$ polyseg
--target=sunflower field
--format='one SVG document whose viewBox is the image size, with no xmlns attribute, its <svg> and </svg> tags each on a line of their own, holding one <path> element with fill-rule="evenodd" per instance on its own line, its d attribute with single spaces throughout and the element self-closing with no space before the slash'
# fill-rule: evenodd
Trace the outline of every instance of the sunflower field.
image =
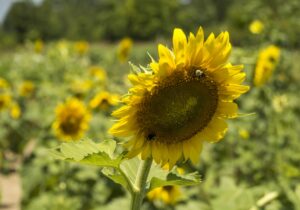
<svg viewBox="0 0 300 210">
<path fill-rule="evenodd" d="M 26 0 L 12 4 L 0 26 L 0 210 L 114 210 L 120 208 L 131 210 L 300 210 L 300 99 L 299 95 L 300 83 L 300 14 L 299 0 L 275 1 L 201 0 L 155 0 L 151 1 L 131 0 L 95 0 L 79 1 L 73 0 L 59 1 L 55 0 L 33 1 Z M 0 1 L 1 8 L 7 1 Z"/>
</svg>

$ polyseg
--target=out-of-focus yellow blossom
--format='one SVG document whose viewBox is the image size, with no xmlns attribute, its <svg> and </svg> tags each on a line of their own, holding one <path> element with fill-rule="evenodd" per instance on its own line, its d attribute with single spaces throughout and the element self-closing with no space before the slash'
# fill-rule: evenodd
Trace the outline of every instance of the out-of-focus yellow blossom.
<svg viewBox="0 0 300 210">
<path fill-rule="evenodd" d="M 151 191 L 147 194 L 147 198 L 151 201 L 154 202 L 159 201 L 157 202 L 162 202 L 165 204 L 169 205 L 173 205 L 180 201 L 182 197 L 182 192 L 179 186 L 173 185 L 175 186 L 167 186 L 156 188 Z"/>
<path fill-rule="evenodd" d="M 82 95 L 86 94 L 90 89 L 91 91 L 92 85 L 93 87 L 93 83 L 92 81 L 87 79 L 88 80 L 82 80 L 78 79 L 74 81 L 73 82 L 71 86 L 71 89 L 75 94 Z"/>
<path fill-rule="evenodd" d="M 69 43 L 67 41 L 63 40 L 62 40 L 58 42 L 56 46 L 57 49 L 59 53 L 59 55 L 65 58 L 67 58 L 69 55 Z"/>
<path fill-rule="evenodd" d="M 35 89 L 35 86 L 33 82 L 28 80 L 26 81 L 24 81 L 21 85 L 19 91 L 20 96 L 24 97 L 28 97 L 31 96 Z"/>
<path fill-rule="evenodd" d="M 286 95 L 277 95 L 279 96 L 275 96 L 272 101 L 272 103 L 273 107 L 276 112 L 281 113 L 288 105 L 289 104 L 288 99 Z"/>
<path fill-rule="evenodd" d="M 20 106 L 16 103 L 13 103 L 10 107 L 10 116 L 14 119 L 19 119 L 21 115 L 21 110 Z"/>
<path fill-rule="evenodd" d="M 9 88 L 9 86 L 8 82 L 4 79 L 0 77 L 0 91 L 1 89 L 5 89 Z"/>
<path fill-rule="evenodd" d="M 127 61 L 128 57 L 129 57 L 130 53 L 133 43 L 133 41 L 129 38 L 124 38 L 120 41 L 118 51 L 118 57 L 121 62 L 123 62 Z"/>
<path fill-rule="evenodd" d="M 77 41 L 79 42 L 75 42 L 74 46 L 75 50 L 78 54 L 83 55 L 87 53 L 89 49 L 89 43 L 85 41 Z"/>
<path fill-rule="evenodd" d="M 245 139 L 249 139 L 249 135 L 250 137 L 248 130 L 244 129 L 239 129 L 239 136 L 244 139 L 247 140 Z"/>
<path fill-rule="evenodd" d="M 37 53 L 41 53 L 42 52 L 44 48 L 44 44 L 42 40 L 39 39 L 35 41 L 34 46 L 34 51 Z"/>
<path fill-rule="evenodd" d="M 0 112 L 4 110 L 9 107 L 12 100 L 10 95 L 5 93 L 1 94 L 0 92 Z"/>
<path fill-rule="evenodd" d="M 89 74 L 98 81 L 101 82 L 107 81 L 106 80 L 106 71 L 102 68 L 97 66 L 93 66 L 89 68 Z"/>
<path fill-rule="evenodd" d="M 262 33 L 262 32 L 264 29 L 264 24 L 259 20 L 255 20 L 251 22 L 249 26 L 249 28 L 250 32 L 254 34 L 258 34 Z"/>
<path fill-rule="evenodd" d="M 271 45 L 267 47 L 260 51 L 255 70 L 254 79 L 254 85 L 257 86 L 261 86 L 263 85 L 269 80 L 273 73 L 279 61 L 280 55 L 280 50 L 277 46 Z"/>
<path fill-rule="evenodd" d="M 75 98 L 69 98 L 65 103 L 61 104 L 58 105 L 55 111 L 56 113 L 56 119 L 53 124 L 52 126 L 55 133 L 59 138 L 66 141 L 77 140 L 82 137 L 85 132 L 89 127 L 89 122 L 91 117 L 84 103 L 79 100 Z"/>
<path fill-rule="evenodd" d="M 171 168 L 180 160 L 191 160 L 194 165 L 198 163 L 204 142 L 214 143 L 222 139 L 228 130 L 227 119 L 238 117 L 238 107 L 234 100 L 250 89 L 242 84 L 247 75 L 242 71 L 243 65 L 232 65 L 228 60 L 231 50 L 228 32 L 223 32 L 216 36 L 212 33 L 205 41 L 204 30 L 200 27 L 196 34 L 190 33 L 188 38 L 180 28 L 174 29 L 172 50 L 160 44 L 158 47 L 159 61 L 153 59 L 150 65 L 152 72 L 133 72 L 128 77 L 133 86 L 129 89 L 129 93 L 122 98 L 123 106 L 111 114 L 118 119 L 109 131 L 112 135 L 120 137 L 129 137 L 124 146 L 128 149 L 127 157 L 131 158 L 138 155 L 144 160 L 151 156 L 156 163 L 163 165 L 169 163 Z"/>
<path fill-rule="evenodd" d="M 108 92 L 104 91 L 99 93 L 93 98 L 92 98 L 89 104 L 92 109 L 96 109 L 98 108 L 103 110 L 107 110 L 109 107 L 114 106 L 118 104 L 120 98 L 119 95 L 115 94 L 112 94 Z"/>
</svg>

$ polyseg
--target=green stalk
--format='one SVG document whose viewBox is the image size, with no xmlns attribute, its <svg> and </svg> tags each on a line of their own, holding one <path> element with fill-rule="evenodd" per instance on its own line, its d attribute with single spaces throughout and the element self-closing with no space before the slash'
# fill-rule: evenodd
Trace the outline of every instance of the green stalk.
<svg viewBox="0 0 300 210">
<path fill-rule="evenodd" d="M 142 161 L 139 167 L 137 174 L 136 180 L 134 184 L 134 188 L 132 192 L 131 210 L 140 210 L 141 208 L 142 202 L 145 196 L 145 195 L 147 180 L 152 163 L 152 158 L 149 158 L 144 161 Z"/>
</svg>

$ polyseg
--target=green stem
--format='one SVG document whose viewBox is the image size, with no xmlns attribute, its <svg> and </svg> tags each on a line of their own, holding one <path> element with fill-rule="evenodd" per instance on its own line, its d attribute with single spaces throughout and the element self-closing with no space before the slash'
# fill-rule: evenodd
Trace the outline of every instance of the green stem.
<svg viewBox="0 0 300 210">
<path fill-rule="evenodd" d="M 150 169 L 152 164 L 152 158 L 149 158 L 144 161 L 142 161 L 139 167 L 137 174 L 136 180 L 134 184 L 134 188 L 132 193 L 131 210 L 140 210 L 141 208 L 142 202 L 144 198 L 145 195 L 147 178 L 149 174 Z"/>
</svg>

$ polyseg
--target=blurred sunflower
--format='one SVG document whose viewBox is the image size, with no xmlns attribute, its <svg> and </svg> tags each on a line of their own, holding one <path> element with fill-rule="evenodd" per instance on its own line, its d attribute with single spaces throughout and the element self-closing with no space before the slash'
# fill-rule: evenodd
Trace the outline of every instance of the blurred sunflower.
<svg viewBox="0 0 300 210">
<path fill-rule="evenodd" d="M 175 186 L 165 186 L 157 188 L 154 189 L 147 194 L 147 198 L 151 201 L 154 202 L 158 201 L 168 205 L 173 205 L 180 201 L 182 197 L 182 192 L 179 186 L 173 185 Z"/>
<path fill-rule="evenodd" d="M 124 38 L 120 41 L 118 51 L 118 57 L 121 62 L 123 62 L 127 61 L 128 58 L 133 44 L 133 41 L 129 38 Z"/>
<path fill-rule="evenodd" d="M 21 110 L 20 106 L 16 103 L 14 101 L 10 107 L 10 116 L 14 119 L 19 119 L 21 115 Z"/>
<path fill-rule="evenodd" d="M 42 40 L 39 39 L 35 41 L 34 46 L 34 51 L 37 53 L 41 53 L 42 52 L 44 48 L 44 44 Z"/>
<path fill-rule="evenodd" d="M 98 108 L 102 110 L 107 110 L 109 107 L 117 105 L 119 100 L 119 96 L 116 94 L 112 94 L 108 92 L 104 91 L 99 93 L 93 98 L 92 98 L 89 104 L 92 109 L 96 109 Z"/>
<path fill-rule="evenodd" d="M 254 85 L 257 86 L 261 86 L 265 84 L 270 78 L 279 61 L 280 55 L 280 48 L 277 47 L 273 45 L 271 45 L 260 51 L 256 65 L 255 69 L 254 80 Z"/>
<path fill-rule="evenodd" d="M 147 71 L 129 75 L 129 79 L 133 85 L 128 94 L 123 98 L 124 106 L 112 113 L 114 117 L 120 118 L 109 131 L 112 135 L 123 137 L 131 137 L 125 145 L 129 149 L 128 158 L 141 154 L 142 160 L 151 157 L 158 163 L 169 163 L 171 168 L 182 157 L 186 160 L 190 159 L 194 163 L 198 163 L 203 141 L 215 142 L 223 138 L 227 130 L 227 124 L 225 119 L 237 117 L 238 106 L 232 101 L 248 90 L 248 86 L 241 85 L 245 78 L 245 73 L 241 71 L 243 67 L 242 65 L 233 66 L 227 61 L 231 51 L 228 32 L 222 32 L 217 38 L 212 33 L 205 42 L 202 28 L 199 29 L 195 37 L 191 32 L 188 41 L 182 29 L 175 29 L 173 36 L 173 51 L 162 45 L 158 45 L 159 62 L 152 61 L 150 65 L 153 72 Z"/>
<path fill-rule="evenodd" d="M 0 93 L 0 112 L 4 110 L 10 106 L 12 100 L 10 95 L 5 93 Z"/>
<path fill-rule="evenodd" d="M 89 69 L 89 74 L 96 80 L 100 82 L 105 82 L 107 75 L 106 77 L 106 72 L 103 68 L 96 66 L 91 66 Z"/>
<path fill-rule="evenodd" d="M 80 79 L 76 79 L 71 83 L 71 87 L 70 87 L 72 92 L 76 94 L 76 95 L 80 97 L 87 93 L 90 89 L 91 91 L 92 85 L 93 87 L 93 83 L 92 81 L 88 79 L 84 80 Z"/>
<path fill-rule="evenodd" d="M 245 139 L 249 139 L 250 135 L 248 131 L 249 130 L 244 129 L 240 128 L 242 129 L 239 129 L 239 136 L 244 139 L 247 140 Z"/>
<path fill-rule="evenodd" d="M 65 103 L 61 104 L 58 105 L 55 111 L 56 113 L 56 119 L 54 122 L 52 126 L 56 135 L 60 138 L 67 141 L 73 140 L 77 140 L 82 137 L 84 133 L 89 127 L 89 123 L 90 117 L 91 117 L 84 104 L 79 100 L 75 98 L 69 98 Z"/>
<path fill-rule="evenodd" d="M 89 43 L 85 41 L 77 41 L 79 42 L 75 42 L 74 47 L 75 50 L 78 54 L 83 55 L 87 53 L 89 49 Z"/>
<path fill-rule="evenodd" d="M 264 29 L 264 24 L 259 20 L 255 20 L 251 22 L 249 26 L 249 28 L 250 32 L 254 34 L 258 34 L 262 33 L 262 32 Z"/>
<path fill-rule="evenodd" d="M 5 79 L 0 77 L 0 90 L 6 89 L 9 88 L 9 84 L 8 83 Z"/>
<path fill-rule="evenodd" d="M 21 85 L 19 89 L 19 95 L 23 97 L 27 97 L 31 96 L 35 88 L 35 86 L 33 82 L 28 80 L 26 81 L 24 81 Z"/>
</svg>

